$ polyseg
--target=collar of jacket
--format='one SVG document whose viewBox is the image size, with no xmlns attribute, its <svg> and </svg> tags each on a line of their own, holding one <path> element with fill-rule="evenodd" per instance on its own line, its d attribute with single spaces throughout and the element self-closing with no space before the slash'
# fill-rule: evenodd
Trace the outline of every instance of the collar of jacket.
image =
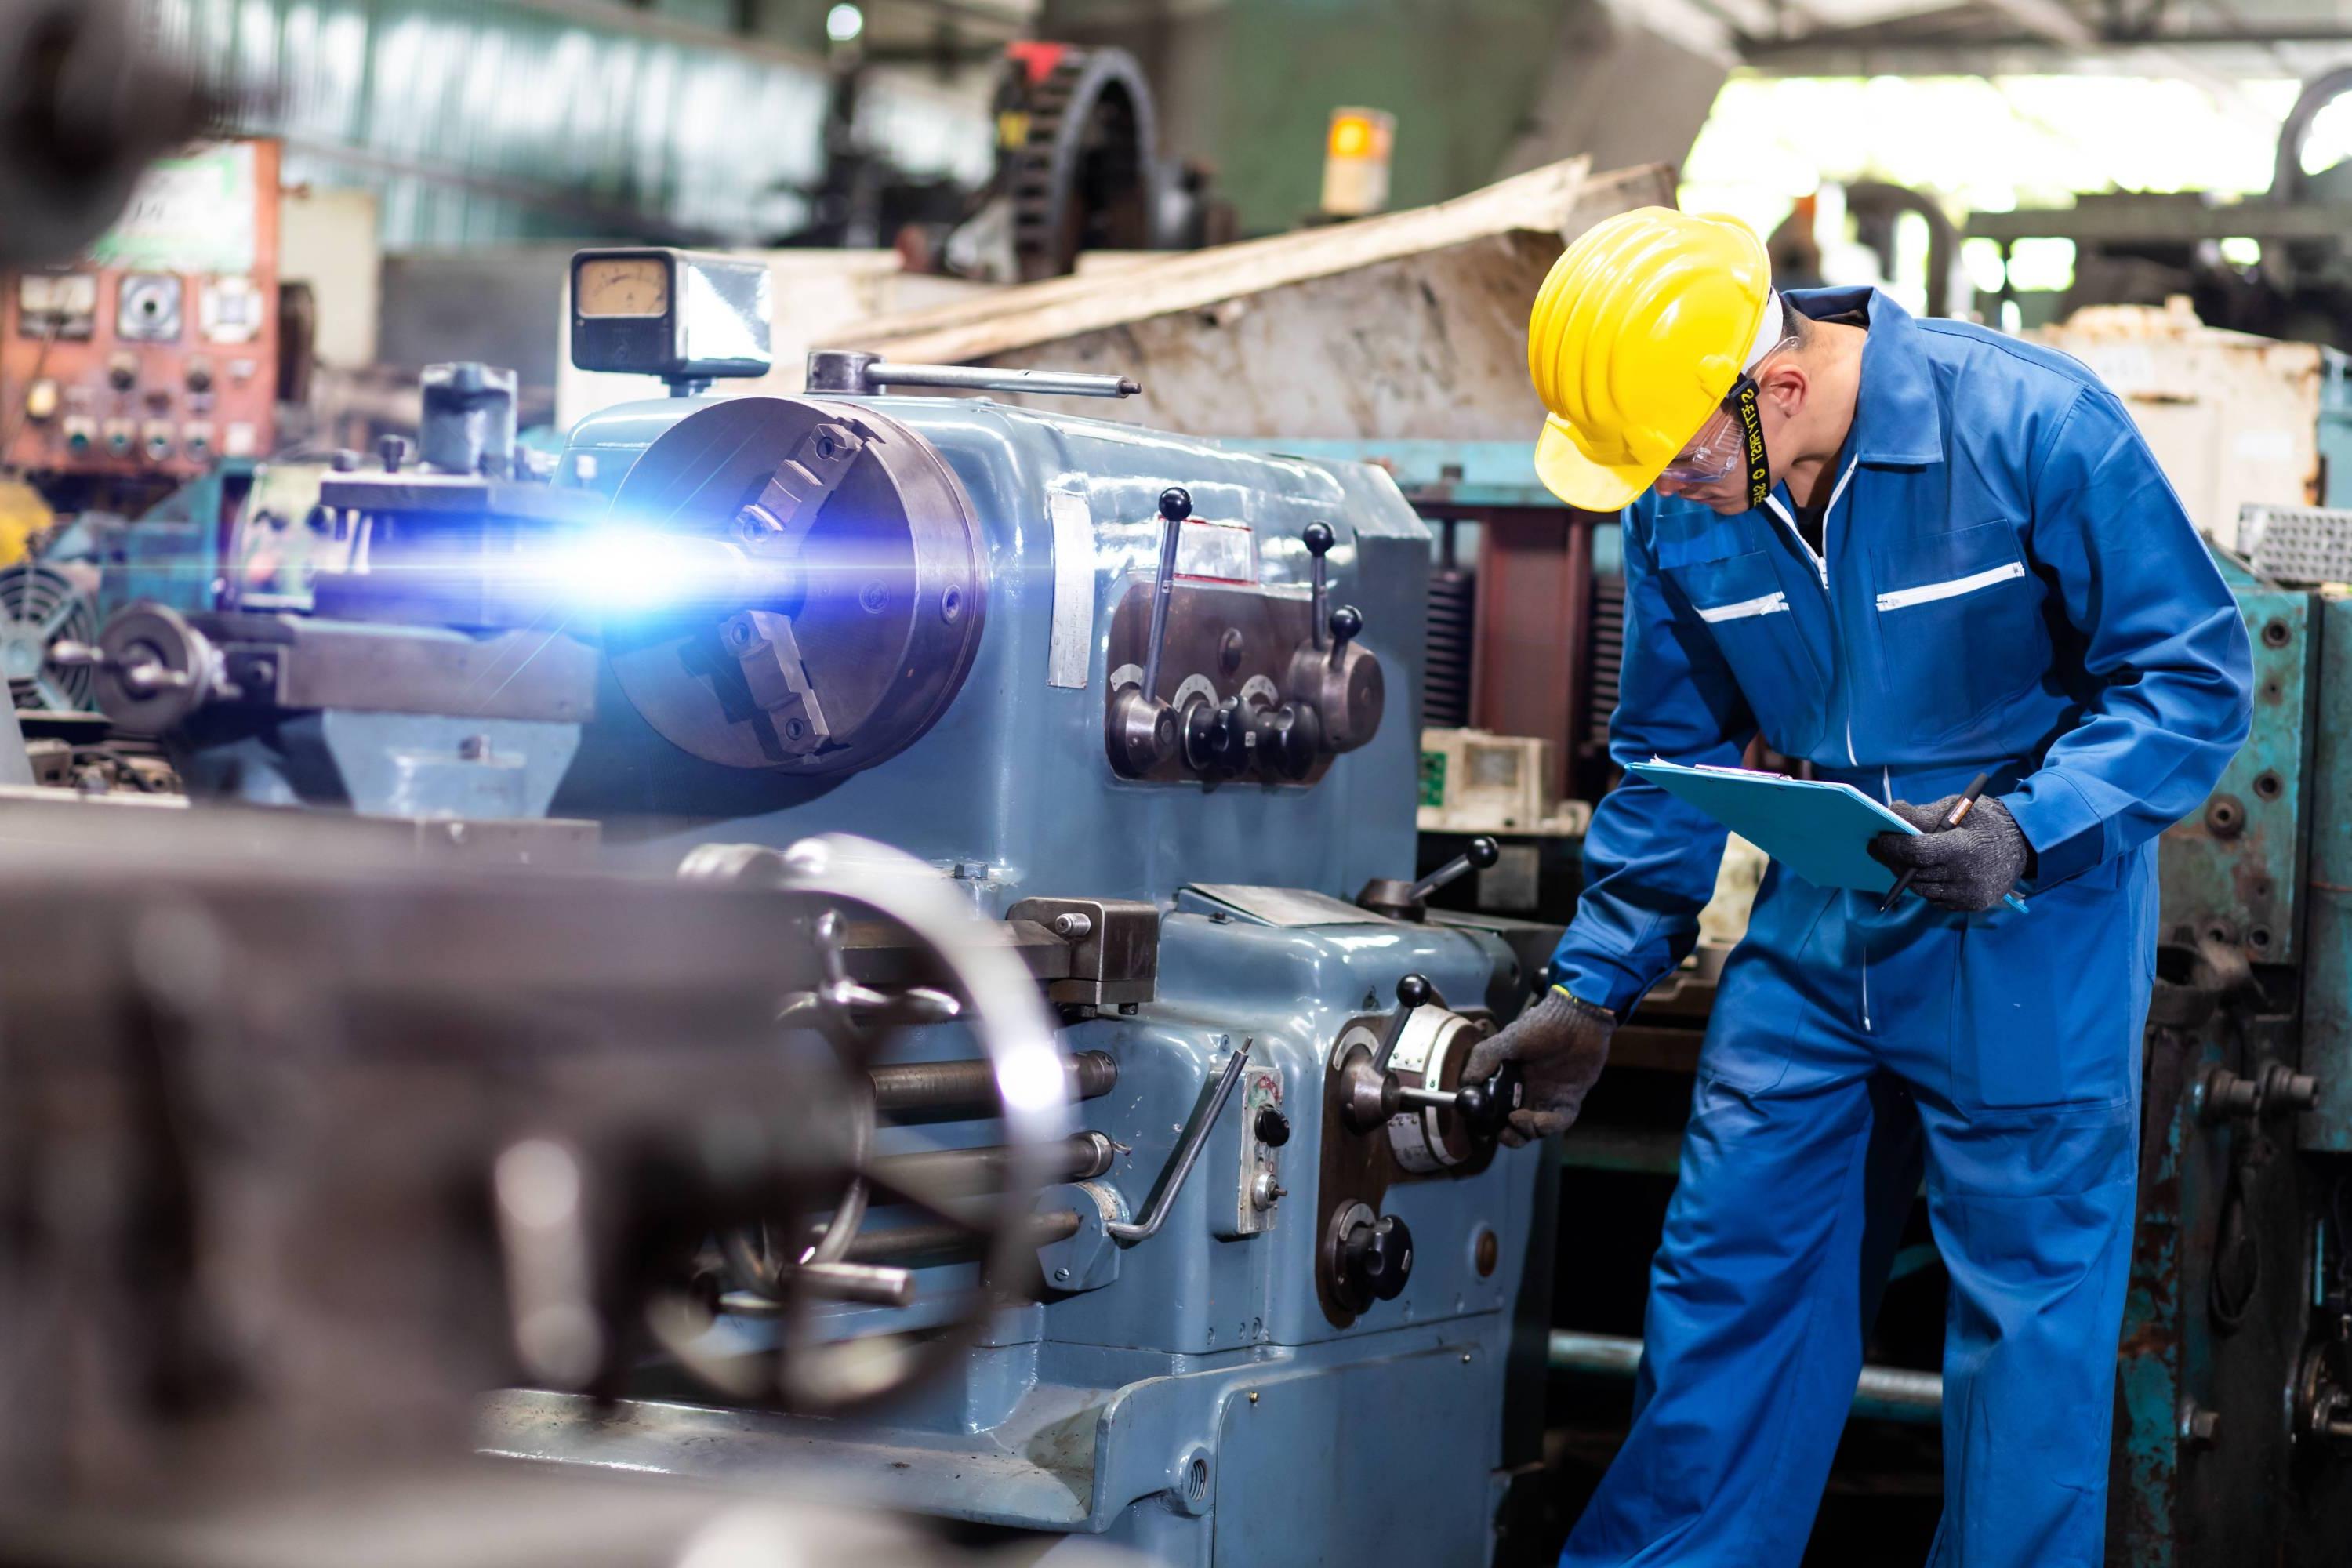
<svg viewBox="0 0 2352 1568">
<path fill-rule="evenodd" d="M 1854 424 L 1845 447 L 1856 460 L 1874 465 L 1916 467 L 1944 461 L 1942 419 L 1923 332 L 1909 313 L 1883 291 L 1870 287 L 1790 290 L 1785 297 L 1793 308 L 1814 320 L 1862 310 L 1868 320 Z"/>
</svg>

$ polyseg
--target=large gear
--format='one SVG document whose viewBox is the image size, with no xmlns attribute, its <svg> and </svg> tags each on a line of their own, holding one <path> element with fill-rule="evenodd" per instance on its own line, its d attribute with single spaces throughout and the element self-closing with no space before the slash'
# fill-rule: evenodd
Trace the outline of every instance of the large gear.
<svg viewBox="0 0 2352 1568">
<path fill-rule="evenodd" d="M 1124 50 L 1043 44 L 1016 47 L 1008 56 L 1006 79 L 999 97 L 1000 185 L 1011 201 L 1013 252 L 1021 279 L 1026 281 L 1068 274 L 1082 249 L 1152 249 L 1161 245 L 1161 174 L 1155 157 L 1157 132 L 1153 101 L 1139 62 Z"/>
</svg>

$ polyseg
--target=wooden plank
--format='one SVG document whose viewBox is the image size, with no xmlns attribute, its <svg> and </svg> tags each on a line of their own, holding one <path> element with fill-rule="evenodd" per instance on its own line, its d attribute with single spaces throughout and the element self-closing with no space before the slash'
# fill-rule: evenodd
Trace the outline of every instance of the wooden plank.
<svg viewBox="0 0 2352 1568">
<path fill-rule="evenodd" d="M 1618 211 L 1673 199 L 1668 171 L 1657 166 L 1590 179 L 1573 160 L 1438 207 L 1144 263 L 1110 276 L 1062 279 L 936 310 L 871 321 L 833 333 L 830 345 L 863 348 L 900 361 L 1111 372 L 1140 380 L 1146 395 L 1123 401 L 1008 397 L 1020 405 L 1135 424 L 1177 434 L 1276 438 L 1532 439 L 1542 415 L 1527 382 L 1525 333 L 1528 306 L 1564 238 Z"/>
<path fill-rule="evenodd" d="M 1364 220 L 1181 254 L 1108 274 L 1079 274 L 1003 291 L 980 300 L 864 323 L 854 342 L 836 340 L 818 346 L 862 347 L 904 362 L 978 363 L 1003 353 L 1179 311 L 1202 310 L 1237 298 L 1506 234 L 1528 231 L 1566 237 L 1593 221 L 1576 222 L 1580 211 L 1607 201 L 1612 189 L 1638 189 L 1648 199 L 1671 199 L 1671 186 L 1661 165 L 1592 178 L 1583 158 L 1573 158 L 1504 181 L 1453 201 Z"/>
</svg>

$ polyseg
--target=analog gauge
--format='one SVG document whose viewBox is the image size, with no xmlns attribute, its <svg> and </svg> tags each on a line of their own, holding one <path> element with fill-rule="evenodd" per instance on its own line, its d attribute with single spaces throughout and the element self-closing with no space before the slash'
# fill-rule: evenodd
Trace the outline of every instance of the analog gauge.
<svg viewBox="0 0 2352 1568">
<path fill-rule="evenodd" d="M 26 338 L 65 338 L 85 340 L 91 338 L 98 309 L 99 279 L 89 273 L 26 273 L 18 281 L 19 330 Z"/>
<path fill-rule="evenodd" d="M 581 264 L 576 276 L 577 313 L 583 318 L 657 317 L 667 314 L 670 307 L 669 269 L 665 258 L 649 257 L 590 259 Z"/>
</svg>

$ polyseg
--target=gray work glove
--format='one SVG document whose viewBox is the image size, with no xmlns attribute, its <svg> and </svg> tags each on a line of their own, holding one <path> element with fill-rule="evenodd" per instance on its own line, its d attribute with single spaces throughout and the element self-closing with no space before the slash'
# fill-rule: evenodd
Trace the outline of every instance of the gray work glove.
<svg viewBox="0 0 2352 1568">
<path fill-rule="evenodd" d="M 1512 1112 L 1498 1137 L 1510 1148 L 1565 1131 L 1576 1121 L 1582 1100 L 1605 1065 L 1608 1044 L 1617 1021 L 1613 1013 L 1553 988 L 1505 1029 L 1476 1046 L 1465 1067 L 1463 1082 L 1485 1083 L 1507 1062 L 1520 1063 L 1524 1091 L 1521 1108 Z"/>
<path fill-rule="evenodd" d="M 2009 810 L 1991 795 L 1979 796 L 1959 825 L 1947 829 L 1941 823 L 1959 797 L 1952 795 L 1921 806 L 1896 801 L 1890 809 L 1922 830 L 1919 836 L 1883 833 L 1873 837 L 1867 847 L 1872 857 L 1898 874 L 1916 868 L 1909 889 L 1937 907 L 1968 913 L 1989 910 L 2002 900 L 2026 868 L 2031 848 Z"/>
</svg>

